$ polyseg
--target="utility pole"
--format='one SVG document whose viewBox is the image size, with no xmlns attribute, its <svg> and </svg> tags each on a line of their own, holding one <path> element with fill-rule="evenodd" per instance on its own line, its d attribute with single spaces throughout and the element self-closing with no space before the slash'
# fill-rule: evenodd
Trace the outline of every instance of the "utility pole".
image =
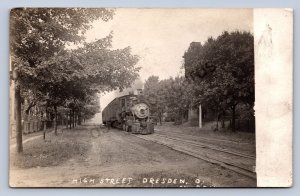
<svg viewBox="0 0 300 196">
<path fill-rule="evenodd" d="M 201 103 L 199 106 L 199 127 L 201 130 L 202 126 L 202 112 Z"/>
</svg>

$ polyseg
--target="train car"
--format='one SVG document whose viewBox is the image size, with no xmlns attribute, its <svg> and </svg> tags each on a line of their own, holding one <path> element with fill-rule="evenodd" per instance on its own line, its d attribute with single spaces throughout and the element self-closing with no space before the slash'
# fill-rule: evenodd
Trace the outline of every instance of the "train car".
<svg viewBox="0 0 300 196">
<path fill-rule="evenodd" d="M 137 134 L 150 134 L 154 132 L 154 123 L 151 118 L 148 104 L 143 100 L 142 100 L 140 96 L 134 95 L 124 95 L 126 96 L 117 97 L 104 108 L 102 112 L 102 118 L 103 124 L 124 130 L 124 131 L 131 132 Z"/>
</svg>

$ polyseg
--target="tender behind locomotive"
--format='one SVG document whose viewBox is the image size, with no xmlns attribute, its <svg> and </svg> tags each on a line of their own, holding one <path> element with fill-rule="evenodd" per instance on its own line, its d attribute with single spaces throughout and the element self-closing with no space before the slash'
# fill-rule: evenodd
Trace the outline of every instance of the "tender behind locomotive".
<svg viewBox="0 0 300 196">
<path fill-rule="evenodd" d="M 122 129 L 125 131 L 135 133 L 146 134 L 150 134 L 154 132 L 154 124 L 150 116 L 149 106 L 137 95 L 127 95 L 116 98 L 105 107 L 102 113 L 102 119 L 104 125 Z"/>
</svg>

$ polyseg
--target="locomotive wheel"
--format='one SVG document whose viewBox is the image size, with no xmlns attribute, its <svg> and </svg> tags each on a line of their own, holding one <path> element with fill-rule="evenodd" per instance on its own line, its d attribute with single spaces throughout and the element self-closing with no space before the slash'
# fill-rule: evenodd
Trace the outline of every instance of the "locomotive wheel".
<svg viewBox="0 0 300 196">
<path fill-rule="evenodd" d="M 118 124 L 119 125 L 117 121 L 114 121 L 112 124 L 113 129 L 114 128 L 118 128 Z"/>
</svg>

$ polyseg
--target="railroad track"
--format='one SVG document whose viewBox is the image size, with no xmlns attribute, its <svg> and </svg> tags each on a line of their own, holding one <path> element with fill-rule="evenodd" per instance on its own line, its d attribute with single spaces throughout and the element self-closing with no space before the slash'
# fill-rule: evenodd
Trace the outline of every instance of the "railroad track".
<svg viewBox="0 0 300 196">
<path fill-rule="evenodd" d="M 233 140 L 221 139 L 212 138 L 208 138 L 200 136 L 197 136 L 197 139 L 199 139 L 211 142 L 212 141 L 225 143 L 236 144 L 240 145 L 238 144 L 251 144 L 247 142 L 241 142 Z M 167 132 L 159 130 L 156 129 L 155 132 L 156 133 L 167 135 L 169 135 L 171 133 L 175 133 L 177 137 L 178 136 L 187 136 L 187 135 L 179 131 L 173 131 L 172 129 L 172 132 Z"/>
<path fill-rule="evenodd" d="M 252 148 L 256 145 L 252 143 L 235 141 L 222 139 L 217 139 L 209 137 L 209 138 L 196 135 L 196 136 L 191 135 L 182 133 L 183 132 L 178 133 L 173 131 L 168 133 L 169 132 L 159 131 L 154 132 L 162 136 L 179 138 L 189 140 L 187 141 L 192 141 L 198 144 L 200 143 L 204 145 L 212 145 L 215 147 L 219 147 L 219 149 L 230 149 L 231 152 L 240 152 L 245 151 L 244 154 L 253 157 L 251 158 L 255 158 L 255 148 Z"/>
<path fill-rule="evenodd" d="M 251 159 L 254 159 L 255 161 L 255 156 L 253 156 L 248 154 L 237 152 L 227 150 L 221 147 L 215 146 L 216 145 L 204 144 L 199 144 L 200 141 L 187 140 L 185 139 L 173 137 L 168 136 L 164 134 L 155 133 L 155 135 L 164 138 L 168 138 L 168 139 L 182 142 L 187 143 L 191 145 L 197 146 L 203 148 L 208 148 L 214 150 L 219 151 L 230 154 Z"/>
<path fill-rule="evenodd" d="M 168 147 L 174 150 L 190 155 L 194 157 L 220 166 L 233 171 L 251 178 L 256 179 L 256 175 L 254 170 L 255 160 L 254 156 L 243 153 L 237 152 L 233 152 L 216 146 L 198 143 L 194 141 L 187 140 L 180 138 L 167 136 L 163 134 L 154 133 L 150 135 L 135 135 L 142 139 L 154 142 Z M 240 160 L 241 157 L 244 161 L 244 163 L 239 163 L 234 161 Z M 219 158 L 223 156 L 227 158 Z M 231 158 L 229 162 L 228 158 Z M 253 163 L 249 165 L 249 162 Z"/>
</svg>

